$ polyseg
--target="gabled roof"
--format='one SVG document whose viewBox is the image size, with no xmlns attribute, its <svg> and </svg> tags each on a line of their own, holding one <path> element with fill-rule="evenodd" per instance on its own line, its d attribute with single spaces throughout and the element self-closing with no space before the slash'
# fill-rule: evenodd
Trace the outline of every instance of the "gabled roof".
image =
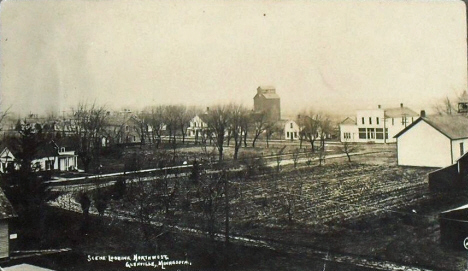
<svg viewBox="0 0 468 271">
<path fill-rule="evenodd" d="M 434 116 L 422 117 L 419 118 L 397 134 L 393 137 L 395 138 L 399 137 L 414 126 L 421 121 L 425 122 L 441 133 L 448 137 L 448 138 L 452 140 L 457 139 L 468 138 L 468 117 L 463 116 L 459 115 L 444 115 L 440 116 L 435 114 Z"/>
<path fill-rule="evenodd" d="M 389 108 L 384 110 L 384 113 L 385 117 L 390 118 L 399 118 L 404 116 L 409 117 L 417 117 L 419 116 L 417 113 L 410 109 L 406 107 L 399 107 L 395 108 Z"/>
<path fill-rule="evenodd" d="M 347 117 L 347 118 L 340 123 L 340 124 L 347 125 L 355 125 L 357 124 L 355 120 L 353 118 L 349 117 Z"/>
<path fill-rule="evenodd" d="M 13 207 L 7 198 L 2 189 L 0 189 L 0 219 L 6 219 L 10 218 L 17 217 L 17 215 L 14 210 Z"/>
</svg>

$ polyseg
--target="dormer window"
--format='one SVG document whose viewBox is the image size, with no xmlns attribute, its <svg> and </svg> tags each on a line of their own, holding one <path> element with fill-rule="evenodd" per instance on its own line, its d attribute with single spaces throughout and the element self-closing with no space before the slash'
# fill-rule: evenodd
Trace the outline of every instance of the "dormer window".
<svg viewBox="0 0 468 271">
<path fill-rule="evenodd" d="M 60 150 L 61 152 L 65 152 L 65 148 L 63 147 L 61 147 Z"/>
</svg>

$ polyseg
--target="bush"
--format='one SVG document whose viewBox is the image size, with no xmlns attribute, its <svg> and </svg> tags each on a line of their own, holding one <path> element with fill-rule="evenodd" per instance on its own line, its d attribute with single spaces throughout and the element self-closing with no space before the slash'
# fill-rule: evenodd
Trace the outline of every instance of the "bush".
<svg viewBox="0 0 468 271">
<path fill-rule="evenodd" d="M 126 192 L 126 182 L 125 178 L 119 178 L 115 183 L 113 187 L 113 197 L 116 199 L 122 199 Z"/>
</svg>

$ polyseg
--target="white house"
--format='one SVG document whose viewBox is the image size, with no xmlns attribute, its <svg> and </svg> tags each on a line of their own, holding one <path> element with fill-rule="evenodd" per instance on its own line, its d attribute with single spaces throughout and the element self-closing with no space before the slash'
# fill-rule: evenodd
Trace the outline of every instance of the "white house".
<svg viewBox="0 0 468 271">
<path fill-rule="evenodd" d="M 78 155 L 75 154 L 75 151 L 70 150 L 64 147 L 60 147 L 53 141 L 50 142 L 39 147 L 34 159 L 32 161 L 32 166 L 40 170 L 50 170 L 65 171 L 74 170 L 78 168 Z M 15 156 L 8 147 L 3 147 L 3 149 L 0 153 L 0 172 L 5 173 L 7 168 L 14 166 L 17 170 L 19 166 L 15 160 Z"/>
<path fill-rule="evenodd" d="M 15 166 L 14 161 L 15 158 L 11 151 L 6 147 L 4 145 L 3 148 L 1 152 L 0 153 L 0 172 L 5 172 L 7 168 L 14 166 Z"/>
<path fill-rule="evenodd" d="M 300 127 L 299 126 L 294 120 L 286 120 L 284 124 L 284 136 L 285 140 L 292 140 L 290 141 L 298 140 L 299 138 Z"/>
<path fill-rule="evenodd" d="M 343 143 L 344 141 L 353 142 L 364 142 L 387 143 L 396 142 L 394 136 L 403 129 L 409 125 L 418 118 L 418 114 L 412 110 L 400 104 L 400 107 L 383 109 L 379 104 L 378 109 L 360 110 L 356 112 L 356 120 L 349 118 L 345 119 L 340 125 L 340 139 Z"/>
<path fill-rule="evenodd" d="M 187 129 L 187 137 L 197 137 L 201 135 L 201 132 L 205 131 L 208 127 L 207 123 L 202 120 L 199 115 L 196 115 L 196 116 L 192 118 Z"/>
<path fill-rule="evenodd" d="M 410 125 L 396 135 L 397 143 L 397 149 L 398 165 L 409 166 L 436 167 L 445 167 L 453 164 L 465 153 L 468 148 L 468 118 L 460 115 L 429 116 L 425 116 L 424 112 L 421 112 L 421 117 L 416 120 Z"/>
</svg>

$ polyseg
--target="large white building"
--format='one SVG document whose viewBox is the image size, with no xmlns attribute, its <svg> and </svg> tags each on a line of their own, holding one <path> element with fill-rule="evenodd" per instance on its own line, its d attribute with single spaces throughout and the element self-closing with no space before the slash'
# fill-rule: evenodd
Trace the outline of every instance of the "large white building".
<svg viewBox="0 0 468 271">
<path fill-rule="evenodd" d="M 340 125 L 340 139 L 343 143 L 344 141 L 353 142 L 364 142 L 387 143 L 396 142 L 395 135 L 415 121 L 419 115 L 412 110 L 400 104 L 400 107 L 383 109 L 380 105 L 375 109 L 357 111 L 356 115 L 356 119 L 348 118 L 343 121 Z"/>
<path fill-rule="evenodd" d="M 398 165 L 409 166 L 436 167 L 445 167 L 454 164 L 468 149 L 468 117 L 461 115 L 426 116 L 422 113 L 420 118 L 396 135 L 397 143 L 397 149 Z"/>
</svg>

